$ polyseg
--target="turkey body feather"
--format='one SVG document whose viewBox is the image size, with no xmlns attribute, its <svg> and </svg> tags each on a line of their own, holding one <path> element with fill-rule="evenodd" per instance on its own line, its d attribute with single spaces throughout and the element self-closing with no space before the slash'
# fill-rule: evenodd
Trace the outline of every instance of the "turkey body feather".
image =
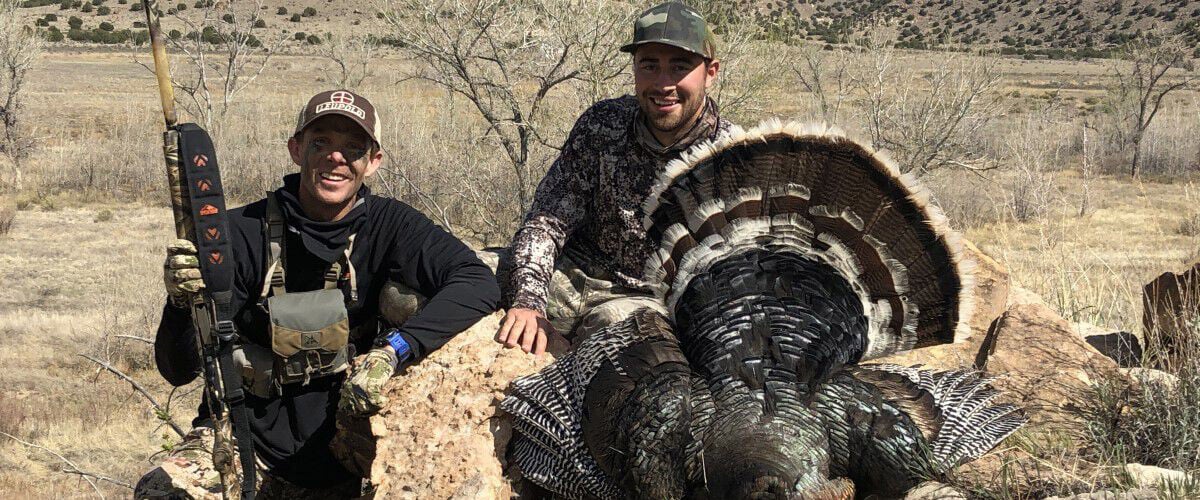
<svg viewBox="0 0 1200 500">
<path fill-rule="evenodd" d="M 905 349 L 953 341 L 963 333 L 971 310 L 970 269 L 943 217 L 911 179 L 905 179 L 881 156 L 833 131 L 774 121 L 696 147 L 667 167 L 644 206 L 644 224 L 658 251 L 646 264 L 645 276 L 671 315 L 643 310 L 583 341 L 577 350 L 536 375 L 519 380 L 501 406 L 513 416 L 516 433 L 508 453 L 525 475 L 563 498 L 850 498 L 868 493 L 898 494 L 922 479 L 984 453 L 1026 421 L 1017 408 L 993 403 L 995 392 L 974 373 L 938 372 L 888 365 L 859 365 L 860 361 Z"/>
</svg>

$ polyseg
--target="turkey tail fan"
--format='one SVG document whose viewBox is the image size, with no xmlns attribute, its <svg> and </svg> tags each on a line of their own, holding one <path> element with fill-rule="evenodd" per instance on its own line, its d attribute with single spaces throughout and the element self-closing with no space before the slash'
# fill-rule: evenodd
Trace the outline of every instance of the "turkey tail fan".
<svg viewBox="0 0 1200 500">
<path fill-rule="evenodd" d="M 644 205 L 644 226 L 655 250 L 645 267 L 645 279 L 656 287 L 681 332 L 689 329 L 680 316 L 694 316 L 685 303 L 695 280 L 736 255 L 758 253 L 757 266 L 776 265 L 764 256 L 794 255 L 837 276 L 819 279 L 824 284 L 845 280 L 867 321 L 863 332 L 848 332 L 857 351 L 822 368 L 825 373 L 841 364 L 923 346 L 951 342 L 965 337 L 971 311 L 972 267 L 960 251 L 958 237 L 948 229 L 944 215 L 928 201 L 928 193 L 878 153 L 831 128 L 769 121 L 749 130 L 736 129 L 710 143 L 695 146 L 680 159 L 672 162 L 658 179 Z M 824 352 L 846 343 L 843 339 L 816 350 Z M 826 356 L 809 349 L 804 356 Z"/>
<path fill-rule="evenodd" d="M 989 380 L 971 371 L 939 371 L 888 364 L 868 364 L 855 367 L 850 370 L 852 376 L 877 388 L 885 400 L 904 411 L 929 442 L 932 453 L 932 465 L 935 472 L 944 472 L 964 462 L 975 459 L 989 451 L 1027 422 L 1029 418 L 1015 405 L 993 403 L 999 394 L 990 386 Z"/>
</svg>

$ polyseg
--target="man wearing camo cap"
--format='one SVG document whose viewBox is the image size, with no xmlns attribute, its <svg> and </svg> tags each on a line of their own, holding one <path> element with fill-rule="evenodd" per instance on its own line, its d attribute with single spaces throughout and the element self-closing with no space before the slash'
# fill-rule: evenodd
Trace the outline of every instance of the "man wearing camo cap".
<svg viewBox="0 0 1200 500">
<path fill-rule="evenodd" d="M 379 114 L 369 100 L 346 89 L 319 93 L 303 105 L 287 150 L 300 172 L 283 177 L 283 186 L 258 202 L 228 211 L 236 271 L 232 302 L 240 344 L 233 355 L 236 368 L 243 375 L 250 429 L 261 468 L 259 498 L 348 498 L 362 495 L 361 468 L 352 450 L 331 450 L 337 412 L 362 415 L 378 411 L 386 401 L 381 389 L 399 365 L 416 362 L 494 309 L 500 293 L 492 273 L 467 246 L 403 202 L 373 195 L 364 183 L 381 165 Z M 195 247 L 183 239 L 169 246 L 164 272 L 168 299 L 156 337 L 155 356 L 159 372 L 174 386 L 186 385 L 199 375 L 202 363 L 191 326 L 191 296 L 202 288 Z M 202 405 L 192 432 L 134 489 L 136 498 L 219 498 L 222 486 L 212 460 L 213 434 L 207 408 Z M 380 297 L 390 279 L 429 298 L 411 317 L 380 313 Z M 354 368 L 348 366 L 356 353 L 365 354 Z"/>
<path fill-rule="evenodd" d="M 593 104 L 576 122 L 560 154 L 539 185 L 533 204 L 511 242 L 511 265 L 501 265 L 501 280 L 508 309 L 496 340 L 535 354 L 544 351 L 548 336 L 560 331 L 574 343 L 642 307 L 660 307 L 642 282 L 642 268 L 651 250 L 641 223 L 641 207 L 653 182 L 669 162 L 695 143 L 715 138 L 730 129 L 730 123 L 720 118 L 715 103 L 706 95 L 720 69 L 714 37 L 702 15 L 679 2 L 667 2 L 644 11 L 635 22 L 632 41 L 619 49 L 633 56 L 634 94 Z"/>
</svg>

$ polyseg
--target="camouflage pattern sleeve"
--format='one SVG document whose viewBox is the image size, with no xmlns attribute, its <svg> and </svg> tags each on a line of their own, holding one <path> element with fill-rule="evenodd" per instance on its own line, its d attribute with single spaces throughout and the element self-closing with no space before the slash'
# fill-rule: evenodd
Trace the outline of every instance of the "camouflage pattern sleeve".
<svg viewBox="0 0 1200 500">
<path fill-rule="evenodd" d="M 513 238 L 513 267 L 503 301 L 511 307 L 533 309 L 545 314 L 549 284 L 557 258 L 568 238 L 582 223 L 588 215 L 595 187 L 594 171 L 588 167 L 586 156 L 592 129 L 599 125 L 593 108 L 581 116 L 573 128 L 560 154 L 538 186 L 531 207 Z"/>
</svg>

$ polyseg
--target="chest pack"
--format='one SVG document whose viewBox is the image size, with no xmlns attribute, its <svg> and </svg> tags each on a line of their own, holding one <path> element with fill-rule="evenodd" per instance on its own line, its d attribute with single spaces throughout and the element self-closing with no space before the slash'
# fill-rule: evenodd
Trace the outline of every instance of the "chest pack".
<svg viewBox="0 0 1200 500">
<path fill-rule="evenodd" d="M 258 306 L 269 315 L 270 352 L 255 344 L 242 345 L 241 359 L 245 384 L 251 393 L 268 398 L 273 386 L 297 383 L 307 384 L 312 380 L 344 372 L 352 355 L 349 351 L 351 333 L 347 307 L 357 302 L 357 276 L 350 260 L 356 235 L 352 234 L 344 251 L 325 273 L 323 289 L 304 292 L 287 292 L 286 287 L 286 223 L 273 192 L 267 195 L 267 212 L 264 224 L 268 255 Z"/>
</svg>

